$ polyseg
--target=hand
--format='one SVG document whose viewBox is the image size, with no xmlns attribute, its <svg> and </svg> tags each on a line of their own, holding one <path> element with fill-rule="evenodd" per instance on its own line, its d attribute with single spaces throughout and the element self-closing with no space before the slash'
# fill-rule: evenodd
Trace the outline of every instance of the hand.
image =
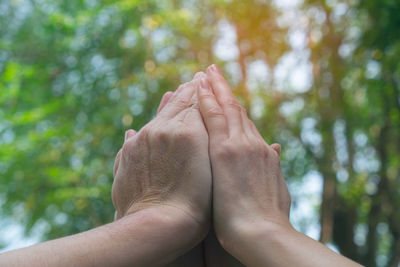
<svg viewBox="0 0 400 267">
<path fill-rule="evenodd" d="M 116 159 L 114 171 L 114 181 L 112 192 L 113 203 L 116 209 L 116 219 L 120 218 L 146 208 L 166 209 L 175 214 L 177 219 L 185 222 L 192 223 L 197 231 L 193 246 L 203 238 L 209 230 L 211 202 L 211 173 L 208 152 L 208 136 L 198 109 L 196 93 L 196 88 L 199 84 L 199 77 L 204 77 L 205 73 L 198 73 L 194 80 L 181 86 L 174 94 L 170 93 L 166 94 L 160 106 L 160 113 L 137 133 L 132 130 L 127 132 L 125 142 Z"/>
<path fill-rule="evenodd" d="M 189 266 L 189 265 L 193 267 L 204 267 L 205 265 L 203 257 L 204 252 L 203 251 L 203 246 L 204 248 L 203 242 L 202 242 L 192 249 L 185 254 L 179 257 L 172 262 L 167 265 L 167 267 L 172 267 Z M 169 91 L 164 94 L 164 95 L 160 103 L 157 113 L 159 113 L 166 105 L 169 101 L 173 94 L 173 92 Z M 202 73 L 198 73 L 194 77 L 197 78 L 205 75 Z"/>
<path fill-rule="evenodd" d="M 276 224 L 291 227 L 289 222 L 290 198 L 280 167 L 280 149 L 279 145 L 268 146 L 263 139 L 252 122 L 248 118 L 244 109 L 236 99 L 232 93 L 229 86 L 216 66 L 208 67 L 207 74 L 208 79 L 202 79 L 198 92 L 200 110 L 209 135 L 210 143 L 209 150 L 213 176 L 213 203 L 214 225 L 218 240 L 227 251 L 234 255 L 238 241 L 246 232 L 266 224 Z"/>
</svg>

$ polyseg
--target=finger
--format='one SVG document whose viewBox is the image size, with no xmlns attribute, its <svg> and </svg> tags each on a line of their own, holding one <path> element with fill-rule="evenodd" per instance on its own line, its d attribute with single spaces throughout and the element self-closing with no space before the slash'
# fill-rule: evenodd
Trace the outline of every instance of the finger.
<svg viewBox="0 0 400 267">
<path fill-rule="evenodd" d="M 253 131 L 252 125 L 251 125 L 252 123 L 248 117 L 245 109 L 243 108 L 241 112 L 241 118 L 243 128 L 246 135 L 249 139 L 255 138 L 256 136 Z"/>
<path fill-rule="evenodd" d="M 196 86 L 199 86 L 200 84 L 200 80 L 204 78 L 205 80 L 207 77 L 207 75 L 203 72 L 197 72 L 194 76 L 193 81 L 196 81 Z M 191 107 L 199 109 L 198 108 L 198 100 L 196 92 L 195 94 L 193 94 L 188 106 Z"/>
<path fill-rule="evenodd" d="M 201 79 L 200 84 L 197 91 L 199 102 L 200 111 L 210 138 L 210 142 L 217 142 L 227 137 L 228 133 L 228 127 L 226 119 L 223 110 L 218 103 L 216 98 L 212 91 L 211 86 L 206 79 Z"/>
<path fill-rule="evenodd" d="M 170 99 L 172 97 L 173 93 L 174 92 L 169 91 L 167 92 L 163 95 L 163 96 L 157 111 L 157 114 L 163 109 Z"/>
<path fill-rule="evenodd" d="M 281 153 L 281 145 L 276 143 L 275 143 L 270 146 L 278 155 L 279 157 Z"/>
<path fill-rule="evenodd" d="M 217 100 L 224 112 L 228 125 L 229 131 L 229 135 L 234 135 L 242 133 L 244 131 L 242 123 L 242 110 L 243 108 L 236 98 L 233 94 L 231 90 L 229 85 L 216 65 L 211 65 L 207 70 L 207 76 L 210 81 L 212 87 Z"/>
<path fill-rule="evenodd" d="M 121 148 L 117 154 L 114 164 L 113 173 L 114 178 L 115 178 L 119 165 L 122 153 L 122 149 Z M 125 132 L 124 142 L 125 142 L 131 138 L 136 135 L 137 132 L 134 130 L 130 129 Z"/>
<path fill-rule="evenodd" d="M 178 89 L 169 100 L 166 106 L 166 110 L 162 115 L 166 118 L 171 118 L 177 115 L 181 111 L 188 107 L 195 105 L 197 103 L 197 99 L 194 98 L 196 88 L 200 79 L 206 77 L 206 74 L 203 72 L 197 72 L 191 81 L 180 86 Z"/>
<path fill-rule="evenodd" d="M 130 129 L 126 131 L 125 134 L 124 142 L 125 142 L 131 138 L 136 135 L 136 131 L 131 129 Z"/>
<path fill-rule="evenodd" d="M 181 85 L 170 99 L 165 107 L 161 110 L 159 114 L 162 118 L 166 119 L 170 119 L 174 117 L 180 112 L 185 109 L 190 105 L 190 101 L 192 97 L 196 90 L 196 81 L 199 81 L 197 80 L 192 80 L 191 82 L 185 83 Z"/>
<path fill-rule="evenodd" d="M 194 80 L 203 79 L 201 78 L 206 78 L 207 75 L 203 72 L 198 72 L 194 75 L 193 80 Z"/>
</svg>

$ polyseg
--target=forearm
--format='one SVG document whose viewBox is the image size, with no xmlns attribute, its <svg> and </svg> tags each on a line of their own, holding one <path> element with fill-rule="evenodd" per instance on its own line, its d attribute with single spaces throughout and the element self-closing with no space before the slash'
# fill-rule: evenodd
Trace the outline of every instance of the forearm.
<svg viewBox="0 0 400 267">
<path fill-rule="evenodd" d="M 291 266 L 307 267 L 312 266 L 360 266 L 360 265 L 336 253 L 322 244 L 312 239 L 290 227 L 277 225 L 263 227 L 255 227 L 245 233 L 233 244 L 229 245 L 230 252 L 244 264 L 247 266 L 272 266 L 276 267 Z"/>
<path fill-rule="evenodd" d="M 141 211 L 125 217 L 117 221 L 83 233 L 43 243 L 30 247 L 5 253 L 0 256 L 0 266 L 134 266 L 161 266 L 166 264 L 192 248 L 195 244 L 193 238 L 196 234 L 197 229 L 191 223 L 177 222 L 175 214 L 170 214 L 164 210 L 156 211 L 150 209 Z"/>
</svg>

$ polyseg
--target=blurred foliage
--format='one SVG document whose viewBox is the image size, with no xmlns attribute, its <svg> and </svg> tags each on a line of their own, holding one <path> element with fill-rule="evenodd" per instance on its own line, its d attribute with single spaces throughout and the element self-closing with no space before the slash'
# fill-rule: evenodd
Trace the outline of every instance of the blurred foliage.
<svg viewBox="0 0 400 267">
<path fill-rule="evenodd" d="M 78 1 L 15 0 L 0 2 L 0 193 L 1 213 L 4 220 L 11 218 L 24 226 L 27 236 L 38 231 L 44 240 L 86 230 L 111 221 L 114 213 L 110 196 L 114 158 L 122 143 L 124 131 L 130 128 L 139 129 L 154 116 L 163 92 L 175 90 L 179 84 L 190 79 L 194 73 L 213 63 L 220 64 L 237 94 L 268 143 L 279 142 L 283 145 L 282 166 L 287 180 L 291 183 L 301 183 L 312 173 L 323 180 L 320 209 L 321 242 L 333 244 L 343 254 L 368 266 L 398 266 L 400 259 L 400 214 L 396 208 L 400 203 L 400 62 L 400 3 L 396 0 L 307 0 L 287 8 L 278 1 L 244 0 L 165 1 L 145 0 L 82 0 Z M 296 192 L 292 192 L 294 199 L 293 207 L 297 205 Z"/>
</svg>

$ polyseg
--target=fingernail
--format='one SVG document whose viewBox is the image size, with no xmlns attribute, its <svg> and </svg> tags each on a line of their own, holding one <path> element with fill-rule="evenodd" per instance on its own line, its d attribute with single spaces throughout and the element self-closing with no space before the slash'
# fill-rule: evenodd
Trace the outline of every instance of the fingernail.
<svg viewBox="0 0 400 267">
<path fill-rule="evenodd" d="M 209 68 L 211 71 L 219 74 L 222 75 L 222 71 L 219 69 L 217 65 L 213 64 L 210 66 L 209 67 Z"/>
<path fill-rule="evenodd" d="M 209 84 L 207 80 L 203 78 L 200 81 L 200 85 L 199 89 L 202 94 L 205 94 L 209 92 L 210 90 Z"/>
</svg>

